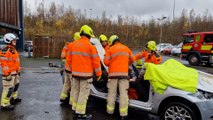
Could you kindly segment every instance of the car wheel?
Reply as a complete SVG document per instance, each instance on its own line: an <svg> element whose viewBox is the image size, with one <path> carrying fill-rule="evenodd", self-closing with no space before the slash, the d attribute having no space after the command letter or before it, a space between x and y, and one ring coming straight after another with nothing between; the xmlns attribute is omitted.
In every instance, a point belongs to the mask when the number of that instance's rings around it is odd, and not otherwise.
<svg viewBox="0 0 213 120"><path fill-rule="evenodd" d="M162 110L164 111L162 111L160 116L161 120L196 120L196 116L191 107L186 105L187 104L177 102L173 102L169 104Z"/></svg>
<svg viewBox="0 0 213 120"><path fill-rule="evenodd" d="M188 58L188 60L189 64L195 66L200 64L200 60L198 55L196 54L191 54Z"/></svg>

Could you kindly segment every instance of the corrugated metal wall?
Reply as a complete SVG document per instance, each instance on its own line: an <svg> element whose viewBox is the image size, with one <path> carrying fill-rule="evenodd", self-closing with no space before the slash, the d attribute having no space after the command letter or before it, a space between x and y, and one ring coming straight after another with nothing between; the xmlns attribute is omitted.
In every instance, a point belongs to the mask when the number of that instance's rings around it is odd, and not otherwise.
<svg viewBox="0 0 213 120"><path fill-rule="evenodd" d="M19 27L20 27L19 11L19 0L0 0L0 22L6 23L12 25Z"/></svg>

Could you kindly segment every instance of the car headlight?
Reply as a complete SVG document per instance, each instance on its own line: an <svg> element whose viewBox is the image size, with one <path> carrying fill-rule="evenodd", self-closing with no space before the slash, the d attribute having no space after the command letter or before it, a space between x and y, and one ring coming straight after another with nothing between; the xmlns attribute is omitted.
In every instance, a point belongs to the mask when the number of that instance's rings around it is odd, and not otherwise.
<svg viewBox="0 0 213 120"><path fill-rule="evenodd" d="M208 92L198 89L196 93L189 93L188 95L194 96L200 99L213 99L213 93Z"/></svg>

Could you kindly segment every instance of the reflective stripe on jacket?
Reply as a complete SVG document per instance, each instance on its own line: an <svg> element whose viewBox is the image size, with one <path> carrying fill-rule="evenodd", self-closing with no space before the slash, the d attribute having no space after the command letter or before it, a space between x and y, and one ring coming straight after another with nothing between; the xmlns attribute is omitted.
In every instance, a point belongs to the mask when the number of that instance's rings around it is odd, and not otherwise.
<svg viewBox="0 0 213 120"><path fill-rule="evenodd" d="M135 56L135 60L137 60L143 58L145 59L145 62L157 64L160 64L162 61L162 57L159 53L155 51L155 52L150 53L146 51L143 51L141 52L136 55Z"/></svg>
<svg viewBox="0 0 213 120"><path fill-rule="evenodd" d="M105 65L109 67L108 69L109 77L114 78L118 77L119 78L124 77L128 77L128 70L129 64L133 63L134 62L134 58L130 49L126 46L120 43L117 43L115 44L109 48L109 49L105 55L104 60Z"/></svg>
<svg viewBox="0 0 213 120"><path fill-rule="evenodd" d="M100 59L98 55L98 53L96 49L89 41L89 39L83 36L78 40L71 43L73 44L69 44L68 47L67 61L66 61L70 66L72 74L72 76L81 77L92 77L93 75L93 71L95 71L96 75L96 76L100 76L102 73L101 68Z"/></svg>
<svg viewBox="0 0 213 120"><path fill-rule="evenodd" d="M109 50L110 46L108 45L107 45L104 47L105 53Z"/></svg>
<svg viewBox="0 0 213 120"><path fill-rule="evenodd" d="M15 48L14 47L10 45L6 45L6 46L2 48L0 55L0 57L2 68L3 75L16 74L20 71L20 62L19 55Z"/></svg>

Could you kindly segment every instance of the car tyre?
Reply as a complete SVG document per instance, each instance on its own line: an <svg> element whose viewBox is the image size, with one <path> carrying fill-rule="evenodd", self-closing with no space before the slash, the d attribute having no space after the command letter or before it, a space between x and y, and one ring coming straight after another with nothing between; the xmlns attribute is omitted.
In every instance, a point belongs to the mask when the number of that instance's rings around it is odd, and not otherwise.
<svg viewBox="0 0 213 120"><path fill-rule="evenodd" d="M164 107L160 115L160 119L163 120L175 120L173 119L178 120L197 120L197 118L195 112L194 112L192 107L191 107L186 104L177 102L173 102L171 103L170 103Z"/></svg>
<svg viewBox="0 0 213 120"><path fill-rule="evenodd" d="M189 64L195 66L199 65L201 61L200 60L199 56L196 54L191 54L190 56L189 54L188 60Z"/></svg>

